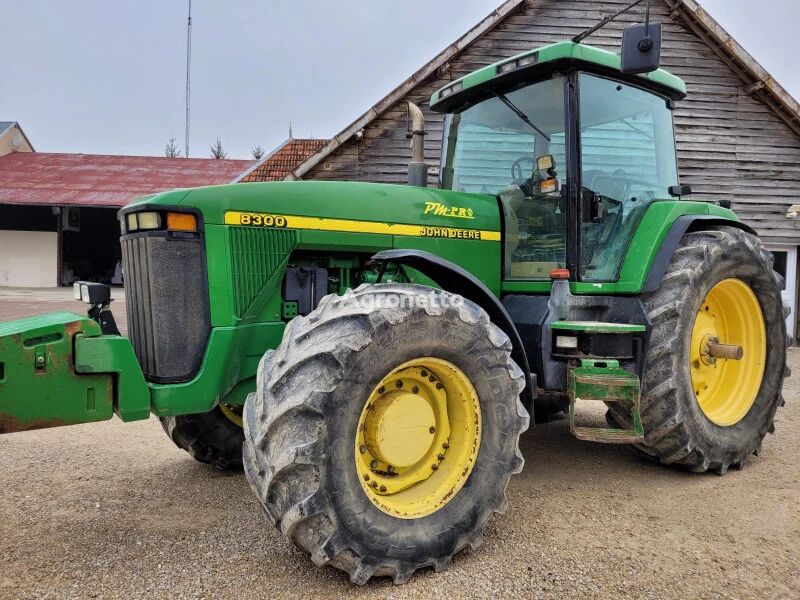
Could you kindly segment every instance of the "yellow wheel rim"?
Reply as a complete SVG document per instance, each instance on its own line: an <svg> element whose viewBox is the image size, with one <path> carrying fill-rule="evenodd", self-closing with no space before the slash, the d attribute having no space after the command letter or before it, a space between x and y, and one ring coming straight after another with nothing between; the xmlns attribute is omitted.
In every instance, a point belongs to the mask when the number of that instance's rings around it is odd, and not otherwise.
<svg viewBox="0 0 800 600"><path fill-rule="evenodd" d="M766 359L766 332L761 307L752 289L740 279L724 279L712 288L699 308L693 329L690 352L691 378L694 392L700 407L707 418L719 426L731 426L743 419L752 407L761 386ZM709 341L739 346L744 350L740 360L709 357L708 346Z"/></svg>
<svg viewBox="0 0 800 600"><path fill-rule="evenodd" d="M243 406L239 405L224 403L220 403L219 406L224 416L239 427L243 427Z"/></svg>
<svg viewBox="0 0 800 600"><path fill-rule="evenodd" d="M420 518L436 512L456 496L468 478L476 462L481 440L481 414L477 393L467 376L452 363L438 358L426 357L404 363L383 378L371 393L365 404L358 421L354 451L356 468L363 490L374 505L387 514L404 519Z"/></svg>

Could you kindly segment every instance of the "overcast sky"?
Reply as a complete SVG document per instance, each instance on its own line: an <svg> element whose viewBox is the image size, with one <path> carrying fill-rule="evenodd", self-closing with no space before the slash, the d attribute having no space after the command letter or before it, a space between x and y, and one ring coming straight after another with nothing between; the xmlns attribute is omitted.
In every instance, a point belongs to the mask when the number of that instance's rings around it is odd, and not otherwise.
<svg viewBox="0 0 800 600"><path fill-rule="evenodd" d="M249 158L250 149L258 143L268 152L287 138L290 120L296 137L331 137L497 6L501 0L243 0L193 0L193 40L191 156L208 157L210 144L219 136L231 158ZM166 141L172 134L183 148L186 22L187 0L69 0L0 0L4 45L0 92L0 120L18 120L38 151L162 155ZM701 4L795 97L800 97L800 73L796 57L787 55L800 12L797 0L700 0Z"/></svg>

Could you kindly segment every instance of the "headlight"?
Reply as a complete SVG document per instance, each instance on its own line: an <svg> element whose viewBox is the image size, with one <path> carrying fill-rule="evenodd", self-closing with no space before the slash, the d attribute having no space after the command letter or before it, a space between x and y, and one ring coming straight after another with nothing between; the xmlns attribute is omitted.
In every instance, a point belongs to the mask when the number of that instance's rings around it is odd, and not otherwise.
<svg viewBox="0 0 800 600"><path fill-rule="evenodd" d="M497 68L497 72L500 74L506 73L514 70L518 67L517 61L512 61L501 64Z"/></svg>
<svg viewBox="0 0 800 600"><path fill-rule="evenodd" d="M138 225L138 229L143 230L149 230L158 229L161 223L161 219L159 213L155 212L141 212L136 214Z"/></svg>
<svg viewBox="0 0 800 600"><path fill-rule="evenodd" d="M142 212L133 212L125 215L123 225L126 233L134 233L138 231L143 231L164 230L186 232L199 232L198 217L194 214L186 212L168 212L144 211Z"/></svg>
<svg viewBox="0 0 800 600"><path fill-rule="evenodd" d="M566 349L577 349L578 345L578 338L573 336L556 336L556 347Z"/></svg>
<svg viewBox="0 0 800 600"><path fill-rule="evenodd" d="M109 286L104 284L93 282L88 282L78 281L73 284L75 299L79 300L91 305L103 305L111 302L111 291Z"/></svg>

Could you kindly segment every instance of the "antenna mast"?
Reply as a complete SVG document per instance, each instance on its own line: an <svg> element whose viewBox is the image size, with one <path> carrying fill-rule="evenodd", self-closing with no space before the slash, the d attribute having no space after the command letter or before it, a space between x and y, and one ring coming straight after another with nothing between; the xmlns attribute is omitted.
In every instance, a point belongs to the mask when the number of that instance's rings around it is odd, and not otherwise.
<svg viewBox="0 0 800 600"><path fill-rule="evenodd" d="M588 29L572 38L573 43L581 43L582 40L600 29L615 19L643 2L645 0L635 0L617 12L603 19L596 25ZM647 30L649 33L649 24L650 2L651 1L647 0Z"/></svg>
<svg viewBox="0 0 800 600"><path fill-rule="evenodd" d="M190 136L190 96L191 90L190 79L191 57L191 30L192 26L191 9L191 0L189 0L188 7L187 34L186 78L186 83L185 130L185 158L189 158Z"/></svg>

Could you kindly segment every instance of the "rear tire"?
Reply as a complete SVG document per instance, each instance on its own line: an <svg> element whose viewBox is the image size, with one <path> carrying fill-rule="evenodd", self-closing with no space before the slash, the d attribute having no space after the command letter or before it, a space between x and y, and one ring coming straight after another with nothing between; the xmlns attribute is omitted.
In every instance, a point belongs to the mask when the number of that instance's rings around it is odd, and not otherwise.
<svg viewBox="0 0 800 600"><path fill-rule="evenodd" d="M219 406L207 413L162 417L160 421L164 430L176 446L186 451L196 460L202 463L209 464L220 470L237 470L242 468L242 450L244 435L242 427L237 425L226 416Z"/></svg>
<svg viewBox="0 0 800 600"><path fill-rule="evenodd" d="M416 570L428 566L441 571L459 550L477 547L489 517L506 509L505 491L511 475L520 472L524 462L518 447L519 435L528 428L529 418L518 397L524 386L524 374L512 360L509 338L491 322L483 309L468 301L453 305L451 294L418 285L386 285L362 286L347 296L328 295L310 315L294 319L285 330L282 345L262 358L257 379L257 392L248 398L245 408L245 474L270 521L319 565L328 565L346 571L353 582L364 585L372 576L392 576L395 583L404 583ZM364 422L359 420L364 410L378 412L367 401L385 378L421 356L448 362L465 374L477 394L482 432L473 465L460 490L449 494L428 513L415 518L394 516L378 507L375 497L367 495L357 469L359 445L355 443ZM458 459L448 454L439 469ZM416 302L421 295L437 302Z"/></svg>
<svg viewBox="0 0 800 600"><path fill-rule="evenodd" d="M686 234L675 252L659 289L643 296L643 303L653 326L647 356L646 372L642 381L641 412L646 441L636 447L647 456L662 463L678 465L695 472L714 471L723 475L730 467L741 468L750 454L758 453L765 435L774 431L773 421L777 409L783 405L782 389L783 379L787 375L785 314L780 291L781 278L772 270L773 258L756 237L738 229L724 227L713 231L703 231ZM720 283L729 280L743 282L752 292L760 305L766 338L766 352L762 377L751 405L744 404L741 415L722 425L707 408L702 408L694 387L700 387L692 378L695 361L690 360L690 353L697 341L693 338L694 324L701 306L708 306L708 293ZM632 427L629 404L609 404L607 418L611 426L628 429ZM745 359L764 345L755 343L749 348L744 340ZM725 396L727 402L743 401L734 393ZM758 318L756 310L746 318Z"/></svg>

